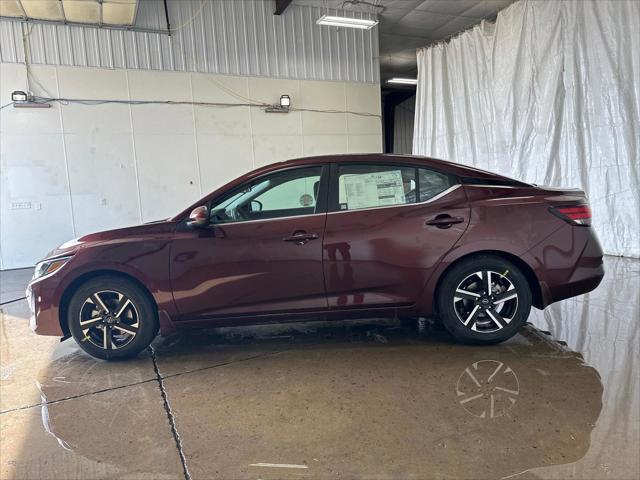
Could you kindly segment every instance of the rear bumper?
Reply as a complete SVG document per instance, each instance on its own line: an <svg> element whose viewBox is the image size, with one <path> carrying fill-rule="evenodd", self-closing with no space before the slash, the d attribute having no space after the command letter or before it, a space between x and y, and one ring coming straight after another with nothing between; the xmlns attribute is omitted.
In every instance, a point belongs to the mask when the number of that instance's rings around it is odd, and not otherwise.
<svg viewBox="0 0 640 480"><path fill-rule="evenodd" d="M603 253L594 231L589 227L565 225L540 244L521 257L533 267L539 281L541 292L541 308L562 300L587 293L595 289L601 282L604 276Z"/></svg>

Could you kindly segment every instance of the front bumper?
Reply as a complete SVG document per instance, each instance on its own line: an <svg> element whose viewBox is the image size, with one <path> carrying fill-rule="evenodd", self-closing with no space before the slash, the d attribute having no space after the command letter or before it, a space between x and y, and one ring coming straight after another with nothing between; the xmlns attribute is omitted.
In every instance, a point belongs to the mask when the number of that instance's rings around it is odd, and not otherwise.
<svg viewBox="0 0 640 480"><path fill-rule="evenodd" d="M52 336L64 336L59 319L59 307L55 300L54 288L47 286L47 280L51 280L46 278L41 281L37 280L31 282L27 287L26 296L30 311L30 327L36 334Z"/></svg>

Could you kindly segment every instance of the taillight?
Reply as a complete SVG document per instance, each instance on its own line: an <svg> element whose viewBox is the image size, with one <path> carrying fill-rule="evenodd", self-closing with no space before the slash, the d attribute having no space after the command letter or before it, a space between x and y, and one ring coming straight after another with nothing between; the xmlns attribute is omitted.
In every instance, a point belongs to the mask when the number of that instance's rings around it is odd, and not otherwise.
<svg viewBox="0 0 640 480"><path fill-rule="evenodd" d="M572 206L551 207L550 211L560 218L573 225L587 226L591 225L592 213L590 207L587 205L576 205Z"/></svg>

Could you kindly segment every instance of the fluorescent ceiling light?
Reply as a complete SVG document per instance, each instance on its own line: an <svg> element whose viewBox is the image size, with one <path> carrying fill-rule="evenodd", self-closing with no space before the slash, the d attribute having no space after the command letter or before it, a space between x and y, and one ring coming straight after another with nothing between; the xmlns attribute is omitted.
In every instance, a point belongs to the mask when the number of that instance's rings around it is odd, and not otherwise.
<svg viewBox="0 0 640 480"><path fill-rule="evenodd" d="M316 21L317 24L322 25L351 28L364 29L370 29L379 23L377 20L366 19L346 17L324 15Z"/></svg>
<svg viewBox="0 0 640 480"><path fill-rule="evenodd" d="M387 83L398 84L413 85L417 85L417 79L413 78L406 78L396 77L387 81Z"/></svg>

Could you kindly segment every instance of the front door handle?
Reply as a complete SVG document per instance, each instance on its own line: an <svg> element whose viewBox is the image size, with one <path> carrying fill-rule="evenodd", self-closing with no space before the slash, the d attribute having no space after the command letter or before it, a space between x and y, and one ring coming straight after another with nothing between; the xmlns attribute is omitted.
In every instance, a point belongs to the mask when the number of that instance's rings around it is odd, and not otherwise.
<svg viewBox="0 0 640 480"><path fill-rule="evenodd" d="M465 218L459 217L453 217L449 215L439 215L433 219L429 220L425 222L426 225L435 226L439 228L449 228L454 224L463 223Z"/></svg>
<svg viewBox="0 0 640 480"><path fill-rule="evenodd" d="M318 239L320 237L316 234L309 234L303 231L297 231L292 235L283 239L283 241L292 242L298 245L303 245L312 240Z"/></svg>

